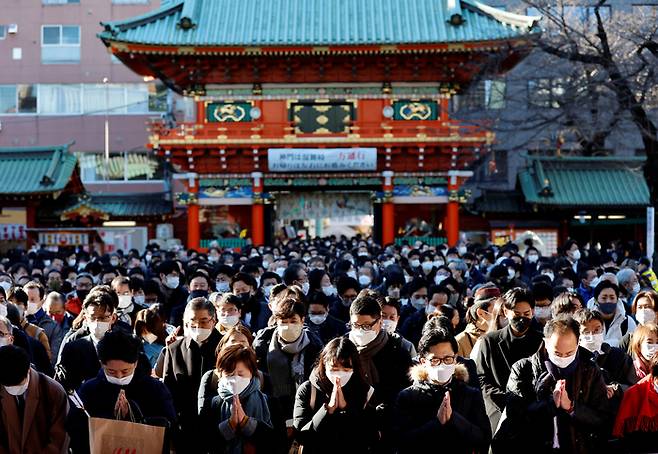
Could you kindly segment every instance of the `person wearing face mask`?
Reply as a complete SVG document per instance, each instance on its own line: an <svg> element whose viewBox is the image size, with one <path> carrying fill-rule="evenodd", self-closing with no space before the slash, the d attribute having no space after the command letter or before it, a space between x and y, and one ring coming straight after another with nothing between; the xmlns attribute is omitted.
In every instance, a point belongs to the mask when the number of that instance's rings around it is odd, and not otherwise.
<svg viewBox="0 0 658 454"><path fill-rule="evenodd" d="M299 286L307 296L310 290L310 285L309 281L308 276L303 266L299 264L292 264L286 268L284 273L283 278L284 283L288 286L295 285Z"/></svg>
<svg viewBox="0 0 658 454"><path fill-rule="evenodd" d="M375 389L367 384L362 375L357 349L349 339L344 337L335 339L325 346L314 369L311 373L309 380L302 384L297 391L294 412L294 426L297 432L297 439L303 447L303 452L314 454L333 453L337 451L335 443L329 442L338 434L347 443L343 443L339 452L350 453L371 452L376 445L378 437L375 410L369 403Z"/></svg>
<svg viewBox="0 0 658 454"><path fill-rule="evenodd" d="M349 310L352 303L361 289L357 280L344 274L337 279L336 284L338 296L338 300L335 300L330 307L330 315L346 323L350 320Z"/></svg>
<svg viewBox="0 0 658 454"><path fill-rule="evenodd" d="M620 291L618 286L607 280L603 280L594 288L594 299L588 304L588 308L597 310L601 313L605 323L605 342L614 347L620 346L622 339L626 334L635 331L637 325L633 319L627 315L623 304L619 298Z"/></svg>
<svg viewBox="0 0 658 454"><path fill-rule="evenodd" d="M231 293L238 297L241 302L241 322L255 332L267 326L267 321L265 319L267 304L257 293L258 288L258 284L252 275L243 272L239 272L232 277L230 287Z"/></svg>
<svg viewBox="0 0 658 454"><path fill-rule="evenodd" d="M644 378L651 373L650 368L651 358L658 353L658 326L654 323L649 323L639 326L633 333L630 344L630 352L633 359L636 374L639 380Z"/></svg>
<svg viewBox="0 0 658 454"><path fill-rule="evenodd" d="M641 286L637 275L633 268L624 268L617 272L616 276L620 292L619 298L622 300L627 313L630 312L631 305L635 297L641 290Z"/></svg>
<svg viewBox="0 0 658 454"><path fill-rule="evenodd" d="M565 262L573 272L576 276L580 276L583 271L587 268L587 264L582 260L582 255L577 242L574 240L568 240L565 244L563 248L563 258Z"/></svg>
<svg viewBox="0 0 658 454"><path fill-rule="evenodd" d="M382 329L386 330L390 337L399 337L402 347L407 351L412 358L416 357L417 353L414 344L396 332L399 323L401 306L399 300L388 297L381 300L380 299L382 316Z"/></svg>
<svg viewBox="0 0 658 454"><path fill-rule="evenodd" d="M220 265L217 269L215 280L215 284L217 292L222 293L226 293L230 292L230 279L234 276L235 272L231 266L225 265Z"/></svg>
<svg viewBox="0 0 658 454"><path fill-rule="evenodd" d="M520 288L516 288L506 292L503 296L503 303L500 309L509 323L506 327L486 334L480 338L478 353L476 359L477 371L488 415L490 419L492 432L495 432L505 406L505 388L510 372L511 365L521 359L529 357L537 351L542 341L542 335L531 328L534 311L534 297L530 291Z"/></svg>
<svg viewBox="0 0 658 454"><path fill-rule="evenodd" d="M393 411L394 431L398 453L402 454L422 452L439 440L443 451L453 453L485 453L491 438L491 433L481 393L467 384L468 373L465 367L457 362L457 342L451 334L441 329L433 329L424 334L419 343L419 353L420 363L411 370L413 385L401 392L398 397Z"/></svg>
<svg viewBox="0 0 658 454"><path fill-rule="evenodd" d="M631 311L639 325L643 325L649 323L656 323L657 319L658 301L658 294L653 291L641 291L635 296L631 307Z"/></svg>
<svg viewBox="0 0 658 454"><path fill-rule="evenodd" d="M358 271L358 281L362 289L363 288L371 288L374 284L374 280L375 272L373 267L369 265L365 265L360 267Z"/></svg>
<svg viewBox="0 0 658 454"><path fill-rule="evenodd" d="M645 453L655 451L658 437L658 427L655 423L658 419L658 355L654 355L650 362L649 374L638 383L625 392L613 429L613 436L620 439L622 444L619 452Z"/></svg>
<svg viewBox="0 0 658 454"><path fill-rule="evenodd" d="M594 268L590 267L586 267L579 276L580 280L580 284L577 291L584 301L589 301L593 296L594 289L600 281L596 272Z"/></svg>
<svg viewBox="0 0 658 454"><path fill-rule="evenodd" d="M165 420L171 428L175 425L176 415L172 395L164 384L150 375L150 371L139 366L142 346L138 338L119 331L114 331L109 333L100 340L97 347L101 368L96 377L86 381L77 391L87 413L92 417L111 419L130 420L130 410L141 415L143 419L136 421L148 425L152 420L154 425L161 425ZM87 417L77 408L72 411L71 422L72 446L75 453L89 453L89 437Z"/></svg>
<svg viewBox="0 0 658 454"><path fill-rule="evenodd" d="M136 318L137 314L142 308L137 306L134 302L131 289L130 288L130 279L124 276L120 276L113 279L110 285L112 289L116 294L118 298L117 314L118 320L132 327Z"/></svg>
<svg viewBox="0 0 658 454"><path fill-rule="evenodd" d="M43 309L47 315L55 324L52 335L49 341L53 355L52 362L53 366L55 365L66 333L70 330L73 322L73 317L65 311L64 301L62 295L57 292L50 292L46 297L43 305Z"/></svg>
<svg viewBox="0 0 658 454"><path fill-rule="evenodd" d="M297 389L303 382L307 380L323 346L322 341L312 332L304 327L306 312L303 299L290 292L287 297L280 299L273 311L273 318L276 326L266 350L259 347L259 338L254 343L254 347L257 353L260 370L269 375L272 385L272 392L271 397L280 411L279 420L274 422L276 427L292 427L292 419L295 395Z"/></svg>
<svg viewBox="0 0 658 454"><path fill-rule="evenodd" d="M605 447L614 415L609 410L604 379L597 365L590 360L591 352L579 346L580 328L577 322L567 314L548 321L544 329L544 346L529 358L522 359L514 364L507 385L507 396L506 417L497 433L492 446L494 452L514 452L520 445L533 452L544 453L558 452L584 454L598 452Z"/></svg>
<svg viewBox="0 0 658 454"><path fill-rule="evenodd" d="M165 345L167 334L164 321L159 312L159 308L157 306L147 309L143 309L137 313L134 330L138 339L141 339L143 350L147 357L152 368L156 367L158 358Z"/></svg>
<svg viewBox="0 0 658 454"><path fill-rule="evenodd" d="M53 360L50 346L50 342L46 333L43 329L36 325L28 321L28 308L30 308L30 312L35 312L35 307L41 308L41 305L33 301L38 298L39 292L37 291L31 293L34 298L32 303L30 304L28 295L24 290L19 287L13 287L7 296L7 300L16 306L19 312L19 322L18 326L29 336L42 344L48 356L49 361ZM48 326L53 327L52 323Z"/></svg>
<svg viewBox="0 0 658 454"><path fill-rule="evenodd" d="M537 324L540 326L534 326L535 329L540 330L551 317L552 319L552 310L553 290L551 286L545 282L539 281L532 284L532 292L535 299L535 306L533 324Z"/></svg>
<svg viewBox="0 0 658 454"><path fill-rule="evenodd" d="M388 335L387 330L383 329L381 308L383 304L383 297L377 292L370 290L362 290L352 304L350 308L350 323L351 331L346 335L357 347L360 363L366 383L374 387L375 393L371 402L381 413L382 418L378 428L382 433L381 446L390 448L389 440L391 433L388 425L391 415L391 408L399 392L410 384L408 372L412 364L411 356L397 337Z"/></svg>
<svg viewBox="0 0 658 454"><path fill-rule="evenodd" d="M475 293L473 305L469 307L466 313L466 327L461 333L457 334L456 339L458 343L458 355L465 358L469 358L473 348L481 336L486 333L493 320L493 301L500 296L500 290L491 284L480 287Z"/></svg>
<svg viewBox="0 0 658 454"><path fill-rule="evenodd" d="M255 354L252 348L239 345L223 347L218 356L215 369L206 372L202 378L199 390L199 416L203 428L205 447L203 452L237 454L252 452L272 452L273 432L271 412L267 397L261 390L261 382Z"/></svg>
<svg viewBox="0 0 658 454"><path fill-rule="evenodd" d="M218 297L215 303L214 302L217 311L218 317L216 328L223 336L229 330L239 325L245 326L241 319L243 303L241 298L231 293L226 293Z"/></svg>
<svg viewBox="0 0 658 454"><path fill-rule="evenodd" d="M531 246L526 249L525 254L525 258L522 265L522 276L524 281L528 282L539 273L540 262L539 260L541 255L538 249L533 246Z"/></svg>
<svg viewBox="0 0 658 454"><path fill-rule="evenodd" d="M55 379L62 384L67 391L75 391L83 381L95 377L98 373L100 367L96 348L98 343L118 320L114 312L116 307L116 298L108 292L93 291L89 294L83 305L83 317L86 328L83 335L67 342L62 345L56 367Z"/></svg>
<svg viewBox="0 0 658 454"><path fill-rule="evenodd" d="M632 359L624 350L610 346L604 342L604 320L599 312L586 309L582 309L573 315L580 327L579 345L592 353L592 360L599 368L606 384L608 398L611 409L616 411L620 403L623 392L638 381Z"/></svg>
<svg viewBox="0 0 658 454"><path fill-rule="evenodd" d="M161 285L160 290L163 297L161 303L163 307L163 313L169 324L179 327L182 323L184 309L188 298L188 293L181 284L181 270L177 262L171 260L167 260L159 263L157 269Z"/></svg>
<svg viewBox="0 0 658 454"><path fill-rule="evenodd" d="M339 301L337 288L333 284L330 275L323 269L313 269L308 274L309 286L308 299L312 298L313 294L318 293L322 293L326 298L330 305L334 304Z"/></svg>
<svg viewBox="0 0 658 454"><path fill-rule="evenodd" d="M26 319L28 323L42 329L48 340L48 351L49 349L52 364L54 365L58 352L58 348L61 343L61 339L63 335L57 324L46 312L43 308L45 297L45 289L41 283L35 281L31 281L22 289L26 292L28 299L26 314ZM59 341L58 345L54 346L53 343Z"/></svg>
<svg viewBox="0 0 658 454"><path fill-rule="evenodd" d="M0 347L0 386L0 453L36 453L43 452L64 454L68 452L69 438L65 425L68 412L68 400L65 390L55 381L30 367L30 360L27 353L22 349L13 345Z"/></svg>
<svg viewBox="0 0 658 454"><path fill-rule="evenodd" d="M330 300L324 293L314 292L308 297L308 315L305 321L306 327L317 335L324 344L337 337L344 335L347 331L346 325L342 322L329 314L329 308Z"/></svg>
<svg viewBox="0 0 658 454"><path fill-rule="evenodd" d="M216 319L216 309L206 298L196 298L187 303L183 318L183 335L164 348L156 366L156 371L161 373L161 378L163 382L169 389L173 397L180 429L173 434L175 448L177 452L202 452L201 435L199 429L198 410L196 405L200 381L203 375L214 367L216 360L216 349L222 335L215 329Z"/></svg>
<svg viewBox="0 0 658 454"><path fill-rule="evenodd" d="M76 317L80 314L84 300L93 286L93 277L88 273L79 273L75 279L75 295L71 296L66 302L65 306L67 311L75 317Z"/></svg>

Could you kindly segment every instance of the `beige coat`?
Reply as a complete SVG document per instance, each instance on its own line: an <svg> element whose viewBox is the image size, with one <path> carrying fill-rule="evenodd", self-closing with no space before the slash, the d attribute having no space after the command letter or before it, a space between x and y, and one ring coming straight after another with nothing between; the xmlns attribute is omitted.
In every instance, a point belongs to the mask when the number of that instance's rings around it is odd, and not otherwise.
<svg viewBox="0 0 658 454"><path fill-rule="evenodd" d="M65 423L68 411L68 399L65 391L58 383L33 369L29 369L30 381L26 395L23 426L19 424L17 401L15 397L6 392L5 388L0 385L0 404L1 408L0 425L0 454L63 454L68 451L69 439L65 427Z"/></svg>

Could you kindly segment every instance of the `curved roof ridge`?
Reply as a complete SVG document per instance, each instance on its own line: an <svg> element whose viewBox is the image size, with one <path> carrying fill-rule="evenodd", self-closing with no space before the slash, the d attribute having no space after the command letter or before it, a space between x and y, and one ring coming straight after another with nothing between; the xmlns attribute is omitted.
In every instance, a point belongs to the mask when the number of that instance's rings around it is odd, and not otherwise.
<svg viewBox="0 0 658 454"><path fill-rule="evenodd" d="M488 5L475 0L460 0L467 5L475 8L491 16L495 19L502 23L518 27L523 27L531 29L541 20L542 16L528 16L505 11Z"/></svg>

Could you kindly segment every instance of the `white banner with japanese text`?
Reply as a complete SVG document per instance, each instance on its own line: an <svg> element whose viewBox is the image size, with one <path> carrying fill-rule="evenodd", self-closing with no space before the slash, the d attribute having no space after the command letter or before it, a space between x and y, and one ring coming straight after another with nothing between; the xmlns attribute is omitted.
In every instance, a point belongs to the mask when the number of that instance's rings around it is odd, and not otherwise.
<svg viewBox="0 0 658 454"><path fill-rule="evenodd" d="M268 152L268 163L269 171L274 172L319 171L373 171L377 169L377 148L315 148L311 149L293 148L270 148Z"/></svg>

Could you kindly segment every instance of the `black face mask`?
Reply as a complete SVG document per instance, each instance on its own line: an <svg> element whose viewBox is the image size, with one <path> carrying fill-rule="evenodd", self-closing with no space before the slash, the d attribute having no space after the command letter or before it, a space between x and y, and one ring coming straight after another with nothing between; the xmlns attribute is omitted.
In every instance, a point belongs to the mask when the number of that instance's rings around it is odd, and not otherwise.
<svg viewBox="0 0 658 454"><path fill-rule="evenodd" d="M76 290L76 294L81 303L84 302L84 301L86 297L89 293L89 290Z"/></svg>
<svg viewBox="0 0 658 454"><path fill-rule="evenodd" d="M195 291L191 291L189 296L188 300L190 300L194 298L202 297L203 298L207 298L208 296L208 291L202 290L193 290Z"/></svg>
<svg viewBox="0 0 658 454"><path fill-rule="evenodd" d="M510 324L511 326L516 332L521 333L525 333L529 328L531 323L531 319L530 318L522 317L515 317L511 320Z"/></svg>

